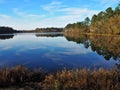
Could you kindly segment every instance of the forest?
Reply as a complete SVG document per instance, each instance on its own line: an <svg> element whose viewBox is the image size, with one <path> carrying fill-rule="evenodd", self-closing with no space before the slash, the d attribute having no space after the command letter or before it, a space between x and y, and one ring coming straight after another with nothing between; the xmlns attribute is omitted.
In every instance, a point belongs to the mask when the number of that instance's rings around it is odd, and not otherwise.
<svg viewBox="0 0 120 90"><path fill-rule="evenodd" d="M116 6L114 10L110 7L109 7L104 11L99 12L96 16L96 14L92 16L91 20L90 21L89 17L86 17L84 21L71 24L69 24L65 27L64 31L66 32L64 33L85 33L100 34L109 34L120 35L120 4L118 4L117 8Z"/></svg>
<svg viewBox="0 0 120 90"><path fill-rule="evenodd" d="M3 26L1 27L0 28L0 34L10 34L12 33L19 32L13 29L14 28L8 27Z"/></svg>

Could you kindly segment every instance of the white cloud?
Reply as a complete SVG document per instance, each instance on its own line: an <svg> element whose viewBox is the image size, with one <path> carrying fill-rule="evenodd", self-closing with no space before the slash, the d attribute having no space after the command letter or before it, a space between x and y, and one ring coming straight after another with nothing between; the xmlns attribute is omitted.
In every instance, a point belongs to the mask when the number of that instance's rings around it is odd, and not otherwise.
<svg viewBox="0 0 120 90"><path fill-rule="evenodd" d="M40 15L24 12L26 11L21 11L20 9L16 8L13 9L13 13L17 15L17 17L6 15L0 15L1 19L0 20L0 25L6 25L12 27L16 29L24 30L25 29L34 29L38 27L65 27L68 23L72 23L84 20L84 18L88 16L89 17L90 17L94 14L98 13L99 12L95 10L91 10L87 8L70 7L65 5L61 2L52 2L46 5L42 6L43 10L45 10L46 11L48 15L41 15L40 13Z"/></svg>
<svg viewBox="0 0 120 90"><path fill-rule="evenodd" d="M65 8L58 10L58 11L66 13L68 15L72 15L76 16L77 15L81 17L85 17L84 18L87 16L91 17L92 15L98 13L100 11L95 10L91 10L87 8Z"/></svg>
<svg viewBox="0 0 120 90"><path fill-rule="evenodd" d="M91 10L87 9L73 8L65 8L57 11L60 12L66 13L66 14L59 16L57 16L45 18L45 15L40 15L28 14L21 12L16 11L16 14L20 16L22 18L17 18L6 15L0 15L1 16L2 16L0 20L0 25L7 25L12 27L16 29L34 29L38 27L64 27L69 23L73 23L78 21L85 20L83 19L87 16L91 17L94 14L98 12L98 11Z"/></svg>
<svg viewBox="0 0 120 90"><path fill-rule="evenodd" d="M49 11L52 9L60 8L62 3L63 2L54 1L46 5L42 6L43 9Z"/></svg>
<svg viewBox="0 0 120 90"><path fill-rule="evenodd" d="M92 15L97 13L100 11L95 10L91 10L87 8L82 8L74 7L70 7L65 5L61 2L51 2L51 3L44 6L42 8L47 11L53 14L58 13L64 13L65 17L66 15L70 16L68 15L74 15L75 18L77 14L78 15L81 17L82 16L86 16L84 17L88 16L92 16Z"/></svg>

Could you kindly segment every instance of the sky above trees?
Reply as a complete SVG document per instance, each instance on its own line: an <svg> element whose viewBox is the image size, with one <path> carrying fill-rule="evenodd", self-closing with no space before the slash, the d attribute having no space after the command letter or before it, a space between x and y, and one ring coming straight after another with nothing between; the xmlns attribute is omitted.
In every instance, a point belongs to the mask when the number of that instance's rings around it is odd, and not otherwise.
<svg viewBox="0 0 120 90"><path fill-rule="evenodd" d="M93 14L97 14L98 12L103 11L107 8L110 7L115 8L119 2L119 0L0 0L0 26L8 26L12 27L16 29L34 29L38 27L64 27L69 23L71 23L79 21L82 21L86 18L84 17L89 17L91 18Z"/></svg>

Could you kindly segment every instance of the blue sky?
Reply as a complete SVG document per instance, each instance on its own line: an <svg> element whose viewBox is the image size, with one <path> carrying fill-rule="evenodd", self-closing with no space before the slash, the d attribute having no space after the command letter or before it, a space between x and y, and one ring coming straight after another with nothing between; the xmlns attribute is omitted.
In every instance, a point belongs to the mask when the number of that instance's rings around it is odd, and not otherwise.
<svg viewBox="0 0 120 90"><path fill-rule="evenodd" d="M15 29L21 29L19 30L26 29L24 30L30 29L34 29L38 27L65 27L68 23L72 23L84 20L84 18L88 16L88 17L92 18L90 17L94 14L96 14L100 11L104 10L108 7L110 7L115 8L119 2L119 0L0 0L0 26L9 26L14 28Z"/></svg>

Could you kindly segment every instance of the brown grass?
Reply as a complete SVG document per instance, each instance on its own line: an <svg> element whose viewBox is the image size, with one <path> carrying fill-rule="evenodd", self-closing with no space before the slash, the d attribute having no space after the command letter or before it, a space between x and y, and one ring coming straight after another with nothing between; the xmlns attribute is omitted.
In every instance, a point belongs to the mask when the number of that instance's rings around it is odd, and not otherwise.
<svg viewBox="0 0 120 90"><path fill-rule="evenodd" d="M54 74L48 73L50 74L46 74L39 70L35 70L31 71L24 67L20 65L13 68L5 68L0 70L0 88L6 88L8 85L9 87L7 88L12 88L14 90L17 89L15 88L20 89L22 86L22 90L27 90L25 89L32 90L40 90L38 89L47 90L120 90L120 72L116 70L107 70L103 69L95 70L91 71L86 69L82 69L78 70L79 69L73 70L67 70L65 69L61 71L53 73Z"/></svg>
<svg viewBox="0 0 120 90"><path fill-rule="evenodd" d="M13 85L17 85L30 82L41 82L44 78L45 73L42 71L38 69L39 70L35 70L31 71L21 65L18 65L18 66L11 68L6 68L0 69L0 87L5 87Z"/></svg>
<svg viewBox="0 0 120 90"><path fill-rule="evenodd" d="M120 72L113 70L106 70L102 69L91 71L85 69L79 70L78 69L74 70L68 71L65 69L60 72L55 73L57 74L51 74L47 76L46 77L43 83L43 86L45 90L47 89L48 90L120 90Z"/></svg>

